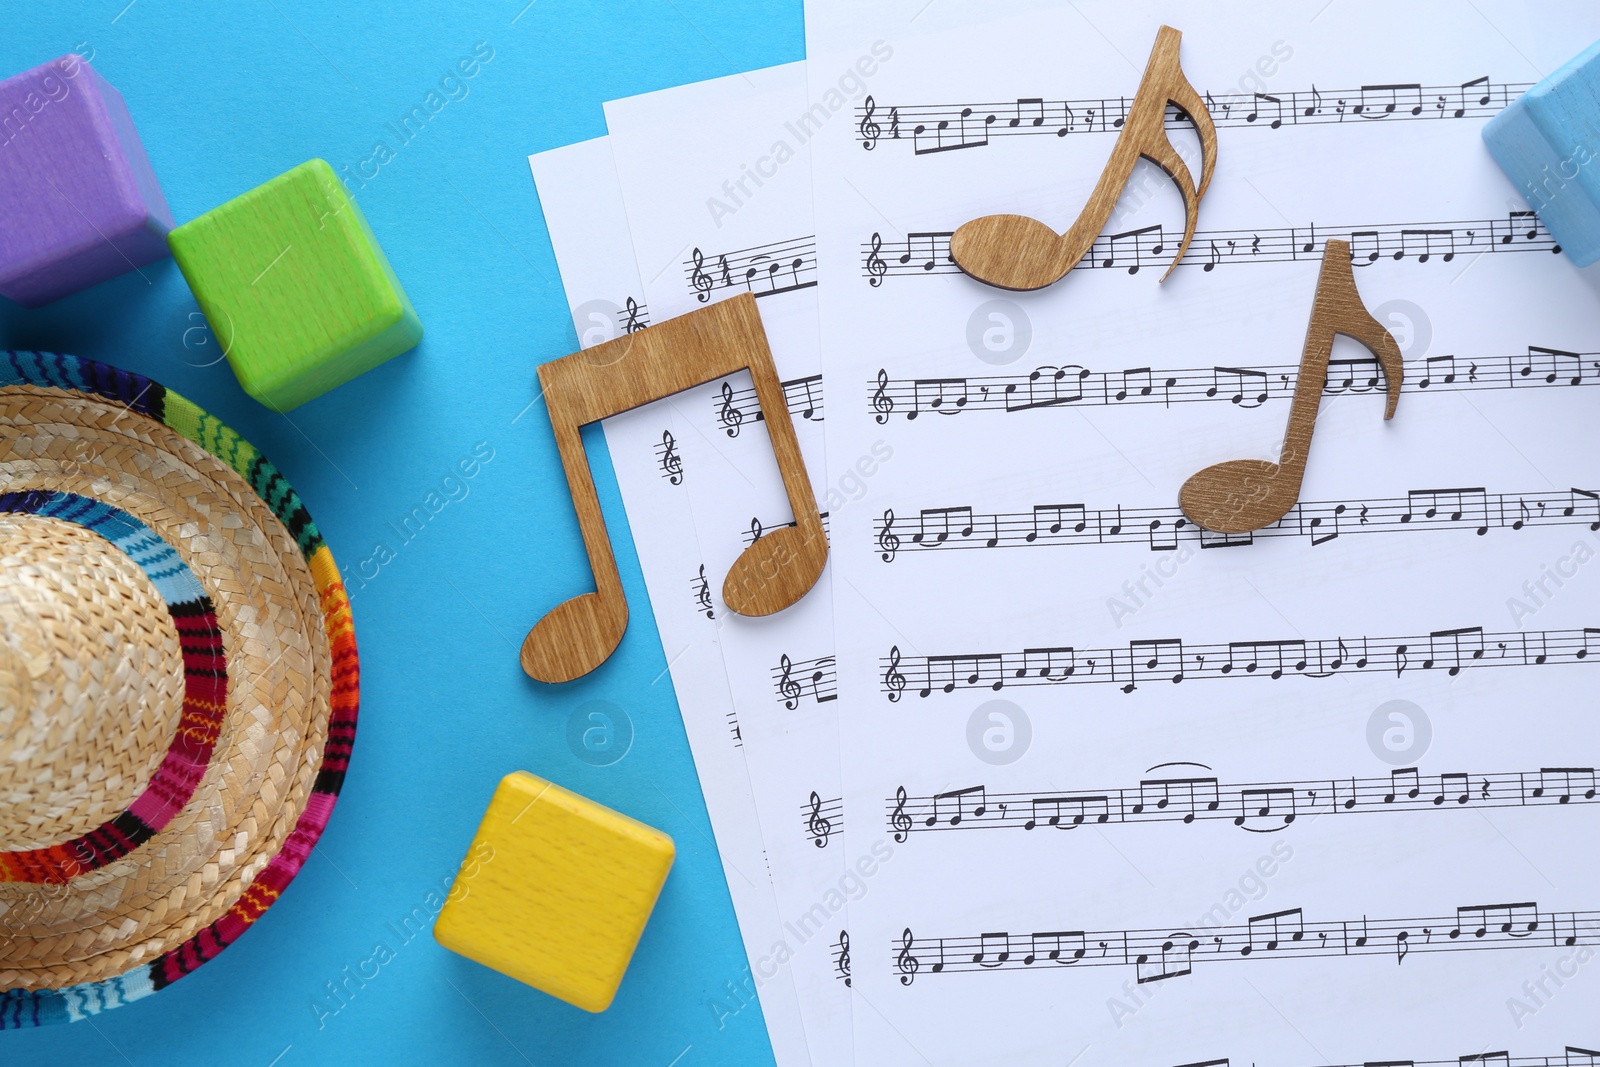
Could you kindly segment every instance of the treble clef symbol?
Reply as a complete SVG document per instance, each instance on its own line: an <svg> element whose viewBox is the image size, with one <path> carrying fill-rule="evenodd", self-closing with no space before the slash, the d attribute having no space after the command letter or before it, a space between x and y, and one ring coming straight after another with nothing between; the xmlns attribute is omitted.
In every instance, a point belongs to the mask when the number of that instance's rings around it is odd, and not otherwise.
<svg viewBox="0 0 1600 1067"><path fill-rule="evenodd" d="M875 122L873 117L876 111L876 105L873 96L868 95L865 100L865 113L859 127L859 131L863 140L863 148L869 151L874 148L881 133L881 127Z"/></svg>
<svg viewBox="0 0 1600 1067"><path fill-rule="evenodd" d="M699 610L703 611L708 619L715 619L714 609L705 565L701 564L699 568L696 589L696 603Z"/></svg>
<svg viewBox="0 0 1600 1067"><path fill-rule="evenodd" d="M832 828L831 821L821 815L822 802L818 792L812 791L809 799L811 810L807 823L807 832L813 836L815 847L820 848L826 847Z"/></svg>
<svg viewBox="0 0 1600 1067"><path fill-rule="evenodd" d="M897 645L891 648L887 669L884 678L884 684L890 702L898 702L906 686L906 678L897 670L901 660L901 654Z"/></svg>
<svg viewBox="0 0 1600 1067"><path fill-rule="evenodd" d="M881 552L881 559L885 562L892 562L896 556L900 541L899 537L893 532L892 528L895 523L895 517L892 509L886 509L882 521L882 528L877 539L877 545Z"/></svg>
<svg viewBox="0 0 1600 1067"><path fill-rule="evenodd" d="M714 285L714 279L703 271L704 255L699 248L695 247L692 252L693 270L691 276L691 284L696 291L697 301L704 303L710 300L710 292Z"/></svg>
<svg viewBox="0 0 1600 1067"><path fill-rule="evenodd" d="M877 388L872 397L872 406L876 413L874 417L876 422L881 425L887 423L890 415L895 406L895 401L887 394L888 378L886 369L880 369L877 376Z"/></svg>
<svg viewBox="0 0 1600 1067"><path fill-rule="evenodd" d="M731 384L725 381L722 385L720 391L722 402L719 412L719 420L726 430L727 435L731 438L736 438L739 434L744 415L740 407L734 404Z"/></svg>
<svg viewBox="0 0 1600 1067"><path fill-rule="evenodd" d="M752 544L761 539L765 532L762 524L757 516L752 518L749 529Z"/></svg>
<svg viewBox="0 0 1600 1067"><path fill-rule="evenodd" d="M680 485L683 481L683 467L681 458L676 451L676 440L670 431L664 431L662 438L662 453L660 459L663 475L673 485Z"/></svg>
<svg viewBox="0 0 1600 1067"><path fill-rule="evenodd" d="M912 818L904 811L907 800L907 794L904 786L899 786L896 791L896 805L891 815L891 825L894 831L894 839L898 842L905 842L912 825Z"/></svg>
<svg viewBox="0 0 1600 1067"><path fill-rule="evenodd" d="M784 698L784 704L786 708L792 710L797 708L802 691L802 686L791 678L792 666L790 658L785 654L780 659L781 675L778 685L779 694Z"/></svg>
<svg viewBox="0 0 1600 1067"><path fill-rule="evenodd" d="M640 320L640 306L634 298L628 297L626 303L626 310L627 316L623 329L624 334L631 334L646 328L646 323Z"/></svg>
<svg viewBox="0 0 1600 1067"><path fill-rule="evenodd" d="M915 976L920 967L920 962L911 950L915 943L913 935L909 928L905 928L902 935L901 942L902 946L896 956L896 966L900 974L900 983L904 986L910 986L913 982Z"/></svg>
<svg viewBox="0 0 1600 1067"><path fill-rule="evenodd" d="M871 239L871 249L866 266L869 277L869 284L874 287L880 287L889 267L880 254L883 244L880 232L874 232Z"/></svg>
<svg viewBox="0 0 1600 1067"><path fill-rule="evenodd" d="M850 946L849 936L847 930L841 930L836 945L838 952L836 963L836 968L846 987L851 987L851 979L850 968L851 962L849 950Z"/></svg>

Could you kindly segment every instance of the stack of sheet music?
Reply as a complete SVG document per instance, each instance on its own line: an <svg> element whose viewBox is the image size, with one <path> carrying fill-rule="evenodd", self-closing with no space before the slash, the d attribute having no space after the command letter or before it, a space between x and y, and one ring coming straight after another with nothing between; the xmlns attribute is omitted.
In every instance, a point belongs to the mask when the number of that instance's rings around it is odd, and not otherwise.
<svg viewBox="0 0 1600 1067"><path fill-rule="evenodd" d="M828 572L797 606L766 620L736 617L718 596L728 566L755 538L793 521L748 377L736 376L608 420L604 426L779 1065L979 1064L1162 1067L1198 1061L1284 1067L1393 1061L1592 1065L1600 1061L1600 920L1597 676L1600 666L1600 275L1574 270L1480 143L1483 124L1600 32L1591 2L1399 4L1367 0L1240 0L1227 4L806 0L808 60L606 104L609 136L530 159L581 343L588 346L746 292L755 294L831 541ZM1184 199L1162 169L1140 161L1090 253L1058 284L1024 294L984 286L950 258L951 231L976 217L1013 211L1067 231L1107 166L1162 24L1182 31L1181 67L1217 129L1218 159L1187 253L1163 283L1185 230ZM1322 404L1298 505L1255 535L1211 535L1183 518L1177 490L1195 471L1227 459L1277 459L1294 394ZM1350 242L1361 299L1402 346L1405 376L1395 420L1382 421L1386 381L1372 352L1340 337L1324 381L1297 378L1323 251L1330 238ZM1194 118L1168 107L1167 136L1197 181L1203 168ZM1590 165L1600 145L1575 145L1572 166Z"/></svg>

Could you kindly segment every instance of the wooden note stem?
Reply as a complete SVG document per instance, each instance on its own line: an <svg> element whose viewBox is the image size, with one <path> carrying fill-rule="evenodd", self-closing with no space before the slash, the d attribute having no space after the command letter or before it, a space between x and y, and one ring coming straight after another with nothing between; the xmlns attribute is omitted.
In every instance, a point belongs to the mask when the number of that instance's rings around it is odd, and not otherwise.
<svg viewBox="0 0 1600 1067"><path fill-rule="evenodd" d="M539 377L597 591L575 597L555 607L528 633L521 650L521 664L530 677L549 682L569 681L592 671L616 649L626 628L628 608L581 438L580 427L741 370L749 370L796 524L772 532L745 549L730 569L724 587L724 600L738 615L773 615L794 603L816 583L827 557L826 536L754 299L746 294L540 366Z"/></svg>
<svg viewBox="0 0 1600 1067"><path fill-rule="evenodd" d="M1191 476L1180 491L1180 506L1190 519L1205 529L1230 534L1251 532L1278 522L1295 504L1299 496L1335 336L1342 333L1372 350L1382 367L1387 386L1386 421L1395 415L1403 382L1403 358L1393 336L1367 311L1354 282L1349 244L1343 240L1327 239L1280 461L1236 460L1213 465Z"/></svg>

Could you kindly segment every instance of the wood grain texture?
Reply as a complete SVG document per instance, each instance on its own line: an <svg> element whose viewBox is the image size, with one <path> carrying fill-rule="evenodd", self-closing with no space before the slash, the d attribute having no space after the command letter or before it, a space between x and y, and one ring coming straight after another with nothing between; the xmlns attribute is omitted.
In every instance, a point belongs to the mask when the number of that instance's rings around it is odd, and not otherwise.
<svg viewBox="0 0 1600 1067"><path fill-rule="evenodd" d="M1180 505L1186 516L1203 528L1224 533L1244 533L1268 526L1282 518L1294 506L1299 496L1335 336L1340 333L1357 341L1374 353L1382 367L1387 385L1386 420L1394 417L1403 383L1403 358L1394 337L1367 311L1354 282L1349 243L1329 238L1325 248L1282 451L1278 464L1262 460L1233 460L1208 467L1187 479L1180 492Z"/></svg>
<svg viewBox="0 0 1600 1067"><path fill-rule="evenodd" d="M797 602L819 579L827 556L826 535L753 297L748 293L540 366L539 377L597 590L560 603L534 626L522 644L521 663L527 674L543 682L565 682L587 674L608 658L620 642L629 616L626 600L580 436L582 426L742 370L749 370L796 524L770 532L745 549L730 569L723 587L723 599L734 612L749 616L771 615Z"/></svg>
<svg viewBox="0 0 1600 1067"><path fill-rule="evenodd" d="M664 833L528 773L515 771L500 782L434 927L434 938L444 947L588 1011L603 1012L612 1002L676 855L673 840Z"/></svg>
<svg viewBox="0 0 1600 1067"><path fill-rule="evenodd" d="M1600 46L1598 42L1515 101L1485 126L1482 136L1496 160L1571 260L1581 268L1600 260Z"/></svg>
<svg viewBox="0 0 1600 1067"><path fill-rule="evenodd" d="M989 285L1022 292L1047 287L1066 275L1086 254L1108 221L1137 161L1142 157L1164 169L1184 197L1186 219L1184 236L1163 281L1185 255L1196 230L1199 206L1213 176L1217 155L1216 128L1202 99L1183 74L1179 60L1181 32L1162 25L1127 118L1109 160L1081 215L1063 236L1046 224L1024 216L1006 214L981 217L958 228L951 239L951 256L964 272ZM1198 186L1167 136L1164 123L1167 104L1172 103L1190 117L1201 139L1202 173Z"/></svg>

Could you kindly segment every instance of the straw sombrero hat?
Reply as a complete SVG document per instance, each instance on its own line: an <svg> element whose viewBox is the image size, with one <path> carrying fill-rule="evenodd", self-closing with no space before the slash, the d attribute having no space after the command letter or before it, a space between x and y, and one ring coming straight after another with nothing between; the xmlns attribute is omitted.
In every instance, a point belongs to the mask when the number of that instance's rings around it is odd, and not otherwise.
<svg viewBox="0 0 1600 1067"><path fill-rule="evenodd" d="M225 426L176 394L140 376L76 357L0 350L0 1030L73 1020L147 996L191 972L232 943L274 902L308 858L334 806L354 738L358 699L358 663L348 600L332 556L297 496L267 460Z"/></svg>

